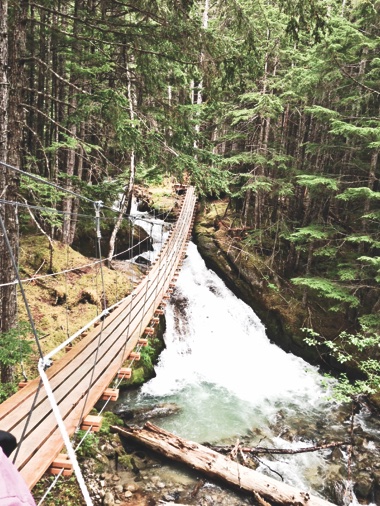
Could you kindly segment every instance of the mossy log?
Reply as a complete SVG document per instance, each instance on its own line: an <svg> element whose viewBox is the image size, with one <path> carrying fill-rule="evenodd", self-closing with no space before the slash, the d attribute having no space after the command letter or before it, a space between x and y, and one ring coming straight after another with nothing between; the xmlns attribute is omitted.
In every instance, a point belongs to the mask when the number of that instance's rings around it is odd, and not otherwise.
<svg viewBox="0 0 380 506"><path fill-rule="evenodd" d="M332 506L334 504L306 492L300 491L291 486L266 476L258 472L241 465L203 445L186 440L148 422L141 428L112 426L110 429L129 439L142 444L166 457L184 463L214 479L221 480L233 486L278 505L295 506Z"/></svg>

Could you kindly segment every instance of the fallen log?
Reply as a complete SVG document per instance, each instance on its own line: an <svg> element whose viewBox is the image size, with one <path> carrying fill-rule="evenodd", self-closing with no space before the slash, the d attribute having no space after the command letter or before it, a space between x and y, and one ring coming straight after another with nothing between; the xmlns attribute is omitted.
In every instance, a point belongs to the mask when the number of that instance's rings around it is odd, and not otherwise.
<svg viewBox="0 0 380 506"><path fill-rule="evenodd" d="M278 505L293 506L333 506L333 503L312 495L307 492L299 491L293 487L257 472L237 463L205 446L191 441L186 440L154 425L148 421L143 428L111 426L112 430L129 439L142 444L166 457L186 464L212 478L224 481L249 493L271 501Z"/></svg>

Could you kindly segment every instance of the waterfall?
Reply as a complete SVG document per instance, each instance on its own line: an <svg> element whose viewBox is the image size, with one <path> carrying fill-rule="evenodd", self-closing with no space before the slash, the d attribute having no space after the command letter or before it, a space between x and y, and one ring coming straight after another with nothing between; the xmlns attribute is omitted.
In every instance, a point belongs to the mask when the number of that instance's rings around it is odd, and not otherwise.
<svg viewBox="0 0 380 506"><path fill-rule="evenodd" d="M324 378L317 368L290 353L285 352L268 340L263 325L250 307L232 293L215 273L207 268L195 245L190 243L185 261L166 313L165 349L161 354L155 370L156 376L140 388L138 392L127 392L122 403L135 408L148 407L158 403L175 403L180 411L157 421L158 425L189 440L222 444L235 444L237 439L243 440L245 445L293 449L312 446L325 439L329 441L343 441L347 439L347 425L351 413L342 411L342 407L328 397L333 380ZM331 449L294 455L280 455L275 458L261 455L258 470L273 477L282 477L284 481L300 489L325 497L339 485L338 495L344 495L344 478L340 473L341 466L345 467L346 456L342 450L340 465L330 459ZM345 504L358 504L353 493Z"/></svg>

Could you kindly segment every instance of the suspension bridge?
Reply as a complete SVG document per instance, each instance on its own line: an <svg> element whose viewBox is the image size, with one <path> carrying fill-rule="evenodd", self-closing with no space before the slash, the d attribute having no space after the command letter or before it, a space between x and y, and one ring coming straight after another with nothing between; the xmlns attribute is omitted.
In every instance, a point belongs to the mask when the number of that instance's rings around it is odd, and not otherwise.
<svg viewBox="0 0 380 506"><path fill-rule="evenodd" d="M154 327L159 323L159 316L164 314L166 304L173 290L185 254L193 223L196 199L194 187L187 187L181 200L178 218L160 252L148 271L128 296L105 310L55 350L40 358L38 368L40 376L28 382L15 394L0 405L0 429L11 432L20 441L13 457L15 465L31 490L48 469L54 474L68 474L75 471L87 504L91 504L81 473L70 439L77 430L93 431L100 430L101 416L89 414L100 399L106 402L117 400L118 386L123 378L128 378L132 374L131 363L139 359L141 348L155 331ZM66 353L60 359L51 360L55 353L65 349ZM71 345L75 337L80 339L77 344ZM61 452L66 446L66 453Z"/></svg>

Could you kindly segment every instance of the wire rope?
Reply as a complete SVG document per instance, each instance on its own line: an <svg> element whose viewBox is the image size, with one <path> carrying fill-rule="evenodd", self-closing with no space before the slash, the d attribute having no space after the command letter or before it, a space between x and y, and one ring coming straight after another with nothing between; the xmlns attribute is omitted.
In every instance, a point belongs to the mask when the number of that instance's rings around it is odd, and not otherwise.
<svg viewBox="0 0 380 506"><path fill-rule="evenodd" d="M65 445L70 460L72 464L78 482L87 506L93 506L93 503L91 499L85 482L73 447L68 434L53 392L50 386L49 380L45 372L46 365L44 359L40 359L38 365L38 370L46 391L47 396L49 400Z"/></svg>
<svg viewBox="0 0 380 506"><path fill-rule="evenodd" d="M72 195L78 198L94 204L96 202L92 200L71 190L68 189L44 179L31 173L29 173L19 168L13 166L4 162L0 161L0 165L2 165L7 168L23 175L40 183L45 184L49 186L54 188Z"/></svg>
<svg viewBox="0 0 380 506"><path fill-rule="evenodd" d="M68 300L69 296L68 289L68 274L69 268L68 270L69 262L69 247L67 243L66 245L66 266L67 268L65 274L65 313L66 333L66 337L68 338L70 334L69 333L69 313Z"/></svg>
<svg viewBox="0 0 380 506"><path fill-rule="evenodd" d="M80 213L60 210L46 206L41 206L37 205L29 204L25 202L15 201L11 201L6 199L0 198L0 203L5 204L36 210L48 212L59 215L69 215L75 217L93 219L93 215L89 214ZM141 221L150 222L154 220L146 218L140 215L128 214L123 215L123 219L127 219L131 218L138 219ZM105 221L115 219L104 215L100 218ZM104 209L109 209L107 206L103 206ZM166 216L170 214L171 210L169 210Z"/></svg>
<svg viewBox="0 0 380 506"><path fill-rule="evenodd" d="M26 420L17 447L16 451L13 457L13 464L15 464L15 462L18 456L20 449L25 437L26 431L29 425L32 414L34 409L37 402L37 399L42 386L42 380L40 379L34 398Z"/></svg>
<svg viewBox="0 0 380 506"><path fill-rule="evenodd" d="M62 475L64 471L64 468L61 468L61 469L55 477L53 481L45 492L44 494L38 503L37 506L41 506L46 498L54 488L56 485L59 479Z"/></svg>
<svg viewBox="0 0 380 506"><path fill-rule="evenodd" d="M41 275L37 275L30 278L21 279L22 283L30 282L41 279L62 275L66 273L72 272L86 268L94 266L101 263L105 263L108 259L103 259L99 260L96 260L93 262L68 269L56 272L57 273L50 273ZM112 258L123 255L123 254L127 253L133 249L133 247L131 247L126 250L114 255ZM13 285L18 283L18 280L14 280L14 281L6 283L0 284L0 287ZM142 239L141 243L145 241Z"/></svg>

